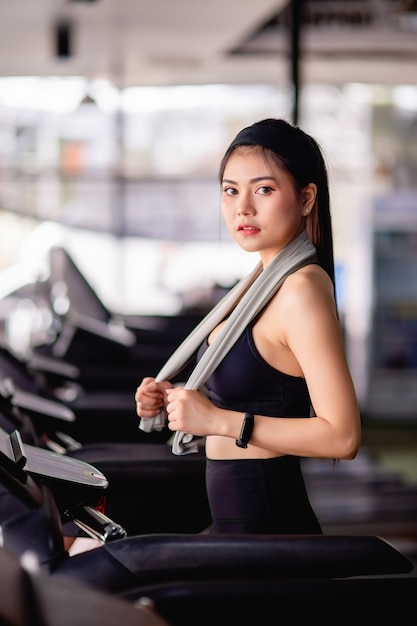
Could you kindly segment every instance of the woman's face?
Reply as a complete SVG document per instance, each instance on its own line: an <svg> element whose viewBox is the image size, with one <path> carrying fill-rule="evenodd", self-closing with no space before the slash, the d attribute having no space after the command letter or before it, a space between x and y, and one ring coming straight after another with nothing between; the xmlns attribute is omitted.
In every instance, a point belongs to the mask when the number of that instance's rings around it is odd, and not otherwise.
<svg viewBox="0 0 417 626"><path fill-rule="evenodd" d="M315 199L315 185L306 187L300 197L296 190L292 177L284 170L279 168L275 163L267 163L261 151L246 147L241 147L232 152L225 168L221 185L221 204L223 216L228 229L235 241L246 251L256 251L260 253L264 266L305 228L305 213L310 205L309 195L312 190Z"/></svg>

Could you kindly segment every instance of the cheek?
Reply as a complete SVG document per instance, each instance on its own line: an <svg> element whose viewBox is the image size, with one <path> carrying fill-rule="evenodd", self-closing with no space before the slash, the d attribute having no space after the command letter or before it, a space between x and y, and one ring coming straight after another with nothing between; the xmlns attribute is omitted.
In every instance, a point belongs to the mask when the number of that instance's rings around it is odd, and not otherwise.
<svg viewBox="0 0 417 626"><path fill-rule="evenodd" d="M281 210L281 215L285 220L290 222L293 221L297 221L302 218L302 206L295 200L292 202L288 202L282 205Z"/></svg>
<svg viewBox="0 0 417 626"><path fill-rule="evenodd" d="M302 219L302 216L300 212L294 208L286 208L278 212L271 212L269 218L271 219L265 221L270 223L270 228L276 232L284 231L287 229L292 229L297 226Z"/></svg>

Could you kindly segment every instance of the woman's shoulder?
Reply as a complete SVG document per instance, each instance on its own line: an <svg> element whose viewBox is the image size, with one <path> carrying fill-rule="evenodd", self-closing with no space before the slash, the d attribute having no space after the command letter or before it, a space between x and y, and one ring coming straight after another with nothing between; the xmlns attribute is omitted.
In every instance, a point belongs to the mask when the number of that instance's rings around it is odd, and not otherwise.
<svg viewBox="0 0 417 626"><path fill-rule="evenodd" d="M286 315L292 315L299 312L311 312L315 307L324 305L334 307L334 289L333 284L326 271L317 264L310 264L294 272L288 276L275 296L273 303L278 309Z"/></svg>

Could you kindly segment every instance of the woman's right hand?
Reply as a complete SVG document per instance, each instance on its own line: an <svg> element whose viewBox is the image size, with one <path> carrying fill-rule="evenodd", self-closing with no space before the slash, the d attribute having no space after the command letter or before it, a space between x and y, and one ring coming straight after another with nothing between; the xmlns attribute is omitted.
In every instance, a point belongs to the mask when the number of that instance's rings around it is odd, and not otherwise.
<svg viewBox="0 0 417 626"><path fill-rule="evenodd" d="M156 382L154 377L145 377L137 388L135 395L136 411L138 416L144 418L150 418L154 417L159 413L161 409L165 408L167 403L166 390L174 387L169 381L164 381Z"/></svg>

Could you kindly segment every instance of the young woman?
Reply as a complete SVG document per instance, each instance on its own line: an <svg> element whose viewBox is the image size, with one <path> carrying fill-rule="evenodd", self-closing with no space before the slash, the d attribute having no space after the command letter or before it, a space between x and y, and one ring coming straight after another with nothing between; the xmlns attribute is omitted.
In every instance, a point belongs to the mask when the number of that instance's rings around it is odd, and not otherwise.
<svg viewBox="0 0 417 626"><path fill-rule="evenodd" d="M242 130L227 149L220 168L221 206L226 225L236 243L245 251L258 253L264 269L304 232L315 249L317 256L288 275L273 296L249 324L206 382L204 391L173 386L168 380L143 379L135 394L137 414L145 421L165 408L169 429L206 437L207 489L212 517L211 533L321 533L321 527L309 501L300 466L300 457L354 459L360 446L361 428L358 404L345 353L335 299L333 247L327 171L320 148L312 137L283 120L268 118ZM196 355L197 361L220 331L225 320L212 330Z"/></svg>

